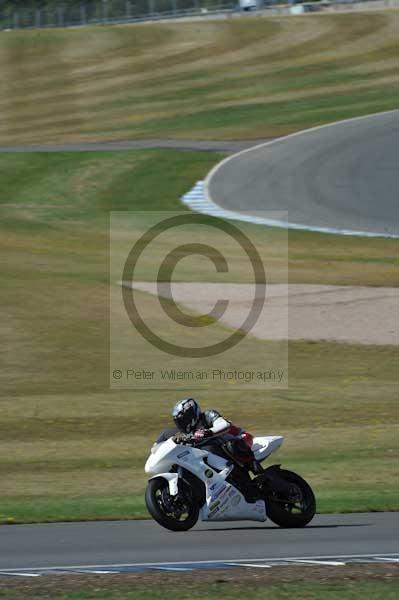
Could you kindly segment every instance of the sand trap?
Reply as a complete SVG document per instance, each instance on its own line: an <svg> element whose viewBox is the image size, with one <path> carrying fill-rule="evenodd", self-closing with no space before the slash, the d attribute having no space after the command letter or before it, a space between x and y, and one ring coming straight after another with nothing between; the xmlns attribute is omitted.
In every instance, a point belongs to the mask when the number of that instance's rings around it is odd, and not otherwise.
<svg viewBox="0 0 399 600"><path fill-rule="evenodd" d="M267 288L267 299L261 315L251 332L256 337L275 340L287 338L287 314L288 316L288 339L324 340L364 344L399 344L399 288L337 286L298 284L270 284ZM232 327L239 327L245 319L251 306L254 295L254 286L249 284L184 283L174 283L172 287L174 301L198 313L207 313L213 308L218 299L229 299L229 306L221 320ZM145 282L134 282L134 289L156 294L156 284ZM164 296L169 296L165 290L161 290Z"/></svg>

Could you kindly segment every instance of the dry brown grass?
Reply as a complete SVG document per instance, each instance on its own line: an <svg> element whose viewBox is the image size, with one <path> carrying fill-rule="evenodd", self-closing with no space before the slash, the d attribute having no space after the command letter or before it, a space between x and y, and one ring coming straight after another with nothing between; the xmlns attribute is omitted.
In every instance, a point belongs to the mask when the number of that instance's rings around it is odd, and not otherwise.
<svg viewBox="0 0 399 600"><path fill-rule="evenodd" d="M381 110L396 106L399 73L397 68L399 12L392 10L367 13L238 19L197 22L100 27L54 31L10 32L0 37L0 144L134 138L154 136L212 138L268 137L337 118ZM337 98L326 106L333 93Z"/></svg>

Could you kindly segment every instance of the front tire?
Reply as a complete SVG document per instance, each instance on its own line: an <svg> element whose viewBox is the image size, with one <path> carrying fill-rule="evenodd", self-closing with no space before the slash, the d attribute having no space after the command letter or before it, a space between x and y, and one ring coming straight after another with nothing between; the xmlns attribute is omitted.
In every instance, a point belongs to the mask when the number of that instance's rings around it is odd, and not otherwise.
<svg viewBox="0 0 399 600"><path fill-rule="evenodd" d="M192 528L198 520L199 512L199 508L198 504L191 494L189 488L185 485L176 498L170 496L168 481L160 477L160 478L151 479L148 483L145 494L145 500L147 508L152 517L162 526L172 531L186 531Z"/></svg>
<svg viewBox="0 0 399 600"><path fill-rule="evenodd" d="M316 502L314 494L308 483L301 477L293 472L285 470L279 470L279 476L289 483L292 490L292 497L282 499L273 494L268 494L265 499L267 516L278 526L288 528L298 528L305 527L314 517L316 510Z"/></svg>

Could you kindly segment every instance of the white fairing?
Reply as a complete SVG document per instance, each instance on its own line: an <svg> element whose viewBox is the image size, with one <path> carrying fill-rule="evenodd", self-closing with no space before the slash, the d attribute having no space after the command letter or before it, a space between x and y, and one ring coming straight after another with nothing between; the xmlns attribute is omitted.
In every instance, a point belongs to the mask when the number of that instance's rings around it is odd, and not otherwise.
<svg viewBox="0 0 399 600"><path fill-rule="evenodd" d="M258 461L262 461L266 458L273 452L279 448L282 444L284 439L282 436L267 436L263 437L255 437L253 440L252 450L253 450L255 457Z"/></svg>
<svg viewBox="0 0 399 600"><path fill-rule="evenodd" d="M264 522L266 518L265 502L259 499L254 503L248 503L240 492L232 485L224 480L221 473L214 476L207 487L207 493L206 502L201 509L201 519L204 521L220 521L251 520Z"/></svg>
<svg viewBox="0 0 399 600"><path fill-rule="evenodd" d="M233 469L230 462L221 457L199 448L177 444L171 438L164 442L154 445L145 466L145 472L156 477L162 477L168 481L170 494L175 496L178 492L178 473L170 472L174 464L183 467L195 475L205 484L206 492L206 501L201 510L201 520L206 521L218 521L241 520L266 521L265 501L259 500L251 503L247 502L241 492L225 480ZM262 460L270 454L282 444L283 439L280 435L254 438L253 450L257 459Z"/></svg>

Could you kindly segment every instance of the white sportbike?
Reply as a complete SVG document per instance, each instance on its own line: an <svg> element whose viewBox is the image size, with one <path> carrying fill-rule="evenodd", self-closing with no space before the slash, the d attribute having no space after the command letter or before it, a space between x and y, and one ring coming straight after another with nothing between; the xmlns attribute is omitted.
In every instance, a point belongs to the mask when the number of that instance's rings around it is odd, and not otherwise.
<svg viewBox="0 0 399 600"><path fill-rule="evenodd" d="M203 521L230 521L247 520L263 522L268 518L281 527L303 527L311 521L316 511L316 504L313 492L308 483L298 475L274 465L264 469L262 473L252 477L245 466L238 463L228 451L223 440L217 439L195 442L183 435L178 434L163 441L159 441L154 444L145 466L145 472L152 475L148 483L145 495L146 505L152 517L162 526L173 531L186 531L193 527L199 518ZM254 437L252 449L258 462L261 462L281 446L284 438L280 436Z"/></svg>

